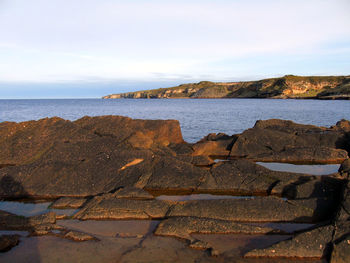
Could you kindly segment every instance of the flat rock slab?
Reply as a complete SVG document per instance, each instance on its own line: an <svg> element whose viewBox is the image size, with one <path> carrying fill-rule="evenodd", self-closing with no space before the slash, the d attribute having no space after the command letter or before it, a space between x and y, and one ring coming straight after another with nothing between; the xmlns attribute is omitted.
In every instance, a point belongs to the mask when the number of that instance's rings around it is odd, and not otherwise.
<svg viewBox="0 0 350 263"><path fill-rule="evenodd" d="M165 158L159 158L156 160L152 170L152 174L149 179L144 189L151 191L151 192L160 190L165 191L192 191L198 188L199 184L209 176L209 171L195 166L190 163L184 162L172 157Z"/></svg>
<svg viewBox="0 0 350 263"><path fill-rule="evenodd" d="M74 218L83 220L92 219L140 219L163 218L166 214L170 206L168 202L157 200L137 200L121 199L117 198L113 195L107 195L102 197L96 197L91 201L74 216Z"/></svg>
<svg viewBox="0 0 350 263"><path fill-rule="evenodd" d="M174 217L161 221L154 233L157 235L166 236L172 236L181 238L186 239L193 243L197 240L190 235L194 233L213 234L227 234L231 233L238 234L273 234L282 233L282 231L276 231L275 229L267 227L262 227L246 224L238 223L230 221L206 218L184 217Z"/></svg>
<svg viewBox="0 0 350 263"><path fill-rule="evenodd" d="M115 193L115 197L118 198L132 199L143 200L149 200L154 199L154 196L149 193L143 189L134 187L125 187L120 189Z"/></svg>
<svg viewBox="0 0 350 263"><path fill-rule="evenodd" d="M200 200L180 202L170 208L170 210L167 214L168 217L190 216L202 218L208 218L246 222L280 222L284 221L289 222L295 222L306 223L324 220L324 214L316 212L320 201L316 199L298 200L289 200L287 201L280 198L269 196L271 197L256 197L252 199L236 199L214 200Z"/></svg>
<svg viewBox="0 0 350 263"><path fill-rule="evenodd" d="M299 234L291 239L284 241L280 242L269 247L264 249L259 249L253 250L245 254L246 257L276 257L299 258L308 258L319 259L326 256L328 252L330 242L332 241L332 235L335 227L331 226L326 226L317 228L313 230Z"/></svg>
<svg viewBox="0 0 350 263"><path fill-rule="evenodd" d="M50 205L51 208L58 209L68 209L66 208L76 209L81 208L87 200L88 199L82 198L64 197L58 198L55 202Z"/></svg>
<svg viewBox="0 0 350 263"><path fill-rule="evenodd" d="M207 191L230 192L237 195L267 195L271 193L278 195L282 195L284 188L288 185L300 180L301 177L305 181L314 179L315 177L308 175L273 171L266 168L251 161L242 159L234 160L220 162L212 166L210 173L204 182L199 185L198 190Z"/></svg>

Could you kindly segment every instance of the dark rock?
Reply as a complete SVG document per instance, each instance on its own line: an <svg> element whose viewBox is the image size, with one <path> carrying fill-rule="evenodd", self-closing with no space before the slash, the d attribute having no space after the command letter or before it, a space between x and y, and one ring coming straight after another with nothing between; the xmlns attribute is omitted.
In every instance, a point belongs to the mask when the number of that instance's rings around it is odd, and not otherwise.
<svg viewBox="0 0 350 263"><path fill-rule="evenodd" d="M88 199L82 198L65 197L61 197L52 204L51 205L50 207L52 208L59 209L65 209L69 208L76 209L82 207L87 200Z"/></svg>
<svg viewBox="0 0 350 263"><path fill-rule="evenodd" d="M138 182L141 177L148 173L151 168L156 149L171 145L176 148L176 144L184 144L178 121L159 121L133 120L129 118L117 116L104 116L100 117L85 117L74 122L66 121L59 118L46 119L22 123L0 123L0 136L5 139L0 141L0 164L16 164L16 166L7 165L0 170L0 196L5 198L32 197L52 197L69 196L84 197L109 192L121 187L132 186ZM169 147L169 153L173 152Z"/></svg>
<svg viewBox="0 0 350 263"><path fill-rule="evenodd" d="M19 244L20 240L18 235L0 235L0 252L6 252L10 250L12 248Z"/></svg>
<svg viewBox="0 0 350 263"><path fill-rule="evenodd" d="M212 166L210 173L205 180L198 188L199 190L204 191L222 192L231 193L237 195L267 195L271 193L281 195L284 187L298 180L303 175L283 172L272 171L266 168L248 160L232 160L228 161L220 162ZM312 178L312 176L305 175L306 178Z"/></svg>
<svg viewBox="0 0 350 263"><path fill-rule="evenodd" d="M215 163L212 159L207 156L199 155L201 156L193 156L192 163L193 165L198 166L209 166Z"/></svg>
<svg viewBox="0 0 350 263"><path fill-rule="evenodd" d="M310 231L302 233L297 235L291 239L284 241L280 242L269 247L264 249L256 249L249 252L244 255L247 257L278 257L301 258L310 258L314 259L321 258L325 257L329 252L329 245L332 239L333 226L323 226Z"/></svg>
<svg viewBox="0 0 350 263"><path fill-rule="evenodd" d="M175 144L183 143L183 140L179 123L177 120L140 120L119 116L102 116L98 117L84 117L74 122L75 124L100 136L106 136L113 137L117 142L127 141L135 147L148 148L154 145L158 145L167 146L172 143Z"/></svg>
<svg viewBox="0 0 350 263"><path fill-rule="evenodd" d="M347 236L342 240L338 243L334 245L334 247L330 263L348 263L350 258L350 234Z"/></svg>
<svg viewBox="0 0 350 263"><path fill-rule="evenodd" d="M108 194L96 197L86 204L79 212L74 215L74 218L83 220L92 219L144 219L161 218L165 216L170 206L170 204L164 201L154 200L138 200L120 199L114 194Z"/></svg>
<svg viewBox="0 0 350 263"><path fill-rule="evenodd" d="M136 199L143 200L147 200L154 199L154 197L146 191L140 188L132 187L127 187L119 189L115 194L116 199L117 198Z"/></svg>
<svg viewBox="0 0 350 263"><path fill-rule="evenodd" d="M193 145L192 147L194 151L193 154L195 156L202 155L206 156L221 157L227 157L229 154L232 146L235 140L237 139L236 136L229 136L225 134L209 134L201 140Z"/></svg>
<svg viewBox="0 0 350 263"><path fill-rule="evenodd" d="M343 150L346 146L346 132L340 128L336 129L319 127L310 125L297 124L291 121L273 119L264 121L257 121L254 127L243 132L234 144L231 150L230 157L244 157L256 160L267 161L294 162L317 162L321 163L340 162L347 158L347 152Z"/></svg>
<svg viewBox="0 0 350 263"><path fill-rule="evenodd" d="M279 233L272 228L266 227L261 227L252 225L233 222L232 221L213 219L206 218L184 217L174 217L161 221L154 233L157 235L166 236L172 236L189 240L192 243L197 240L190 235L194 233L215 234L227 234L231 233L238 234L258 234Z"/></svg>
<svg viewBox="0 0 350 263"><path fill-rule="evenodd" d="M246 222L294 222L307 223L321 221L325 219L328 215L326 210L333 204L331 203L323 207L320 204L318 199L294 200L285 201L276 197L254 197L256 198L238 199L208 200L200 200L180 202L172 206L167 214L168 217L190 216L195 217L237 221Z"/></svg>
<svg viewBox="0 0 350 263"><path fill-rule="evenodd" d="M209 171L198 167L193 166L192 164L180 161L175 158L167 157L169 158L158 158L155 162L153 167L152 174L149 179L145 187L149 192L162 191L169 192L173 191L178 192L190 192L196 189L203 180L209 175Z"/></svg>

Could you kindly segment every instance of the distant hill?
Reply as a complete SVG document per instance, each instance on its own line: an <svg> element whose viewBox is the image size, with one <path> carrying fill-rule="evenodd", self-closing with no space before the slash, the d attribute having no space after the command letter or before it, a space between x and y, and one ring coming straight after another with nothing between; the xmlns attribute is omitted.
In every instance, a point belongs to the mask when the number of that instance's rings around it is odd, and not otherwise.
<svg viewBox="0 0 350 263"><path fill-rule="evenodd" d="M310 98L317 99L350 99L350 76L301 76L288 75L278 78L272 78L255 81L233 82L218 82L202 81L198 83L183 84L178 86L173 87L116 94L109 95L102 98L106 99L135 98L283 98L281 99L295 98L306 99Z"/></svg>

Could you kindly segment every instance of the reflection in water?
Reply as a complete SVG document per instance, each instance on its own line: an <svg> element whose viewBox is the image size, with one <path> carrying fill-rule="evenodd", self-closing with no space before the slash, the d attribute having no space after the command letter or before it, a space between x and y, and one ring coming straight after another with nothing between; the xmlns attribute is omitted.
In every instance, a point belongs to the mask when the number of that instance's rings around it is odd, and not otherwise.
<svg viewBox="0 0 350 263"><path fill-rule="evenodd" d="M243 196L223 195L203 194L193 194L189 195L161 195L155 198L158 200L176 201L180 201L199 200L204 200L223 199L252 199L255 197L253 196Z"/></svg>
<svg viewBox="0 0 350 263"><path fill-rule="evenodd" d="M138 237L147 235L153 232L159 223L161 221L151 220L105 220L101 221L89 220L84 221L76 220L62 220L57 223L66 228L75 230L87 233L93 235L108 237Z"/></svg>
<svg viewBox="0 0 350 263"><path fill-rule="evenodd" d="M307 165L301 165L286 163L263 162L256 162L256 164L263 166L271 170L278 171L292 172L297 173L301 173L315 175L325 175L334 173L338 172L338 170L340 166L340 164L329 164Z"/></svg>

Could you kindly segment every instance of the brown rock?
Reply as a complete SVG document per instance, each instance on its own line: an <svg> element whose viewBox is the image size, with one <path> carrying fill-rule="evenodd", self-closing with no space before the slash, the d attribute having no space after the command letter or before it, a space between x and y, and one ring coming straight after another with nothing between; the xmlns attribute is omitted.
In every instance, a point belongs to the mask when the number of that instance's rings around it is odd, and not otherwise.
<svg viewBox="0 0 350 263"><path fill-rule="evenodd" d="M18 235L0 235L0 252L6 252L8 251L13 247L19 244L20 240Z"/></svg>
<svg viewBox="0 0 350 263"><path fill-rule="evenodd" d="M300 258L310 258L314 259L321 258L325 257L328 252L329 248L329 244L332 239L332 235L334 228L333 226L323 226L310 231L302 233L297 235L291 239L284 241L280 242L269 247L264 249L256 249L249 252L244 255L247 257L277 257Z"/></svg>
<svg viewBox="0 0 350 263"><path fill-rule="evenodd" d="M231 137L225 134L210 134L192 146L193 150L194 150L193 155L196 156L200 155L218 157L227 157L229 154L233 143L236 139L235 135Z"/></svg>
<svg viewBox="0 0 350 263"><path fill-rule="evenodd" d="M109 192L121 187L132 186L138 182L143 176L148 174L155 154L147 148L155 149L169 145L184 144L178 121L159 121L133 120L129 118L117 116L104 116L100 117L85 117L74 122L66 121L59 118L54 118L22 123L0 123L0 136L5 139L0 141L0 164L4 167L0 169L0 196L5 198L24 197L52 197L69 196L84 197ZM135 162L140 159L143 162ZM148 140L153 142L148 144Z"/></svg>
<svg viewBox="0 0 350 263"><path fill-rule="evenodd" d="M96 197L93 199L84 207L77 213L74 216L74 218L83 220L92 219L142 219L161 218L165 216L170 206L170 204L164 201L154 200L138 200L120 199L115 196L115 194L108 194L101 197Z"/></svg>
<svg viewBox="0 0 350 263"><path fill-rule="evenodd" d="M244 222L296 222L305 223L321 221L328 217L327 210L334 203L329 203L328 205L320 204L320 200L316 199L298 200L292 200L286 201L276 197L254 197L256 198L238 199L206 200L199 200L180 202L171 207L167 215L169 217L192 216L190 217L206 218L237 221Z"/></svg>
<svg viewBox="0 0 350 263"><path fill-rule="evenodd" d="M254 127L243 132L234 144L231 150L230 157L244 157L256 160L268 161L295 162L317 162L321 163L340 162L347 158L347 152L341 149L346 149L346 132L341 129L336 129L297 124L291 121L273 119L264 121L257 121Z"/></svg>
<svg viewBox="0 0 350 263"><path fill-rule="evenodd" d="M116 199L117 198L134 199L145 200L149 200L154 199L154 195L153 197L151 194L144 190L140 188L132 187L127 187L119 189L115 194Z"/></svg>
<svg viewBox="0 0 350 263"><path fill-rule="evenodd" d="M65 197L61 197L52 204L50 206L51 208L58 209L65 209L69 208L76 209L81 208L87 200L88 199L82 198Z"/></svg>
<svg viewBox="0 0 350 263"><path fill-rule="evenodd" d="M172 236L189 240L192 243L197 240L190 235L194 233L213 234L227 234L231 233L238 234L257 234L278 233L274 229L267 227L262 227L246 224L238 223L230 221L206 218L184 217L174 217L161 221L157 228L155 232L156 235L167 236Z"/></svg>
<svg viewBox="0 0 350 263"><path fill-rule="evenodd" d="M92 236L82 232L76 231L70 230L72 231L67 232L64 236L66 238L76 241L83 242L81 241L97 240L96 238Z"/></svg>

